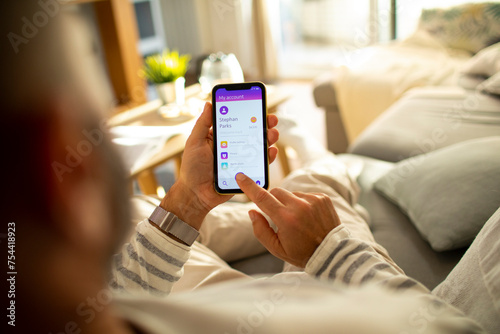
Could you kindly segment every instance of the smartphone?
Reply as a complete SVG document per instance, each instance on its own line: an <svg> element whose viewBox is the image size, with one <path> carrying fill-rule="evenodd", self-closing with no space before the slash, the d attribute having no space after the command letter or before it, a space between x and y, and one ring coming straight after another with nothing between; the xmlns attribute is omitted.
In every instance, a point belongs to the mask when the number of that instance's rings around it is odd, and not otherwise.
<svg viewBox="0 0 500 334"><path fill-rule="evenodd" d="M224 84L216 85L212 91L214 160L214 182L215 190L221 194L233 194L242 193L235 179L236 174L241 172L255 181L257 185L267 189L269 184L268 158L266 89L264 84L260 82L248 82L246 83Z"/></svg>

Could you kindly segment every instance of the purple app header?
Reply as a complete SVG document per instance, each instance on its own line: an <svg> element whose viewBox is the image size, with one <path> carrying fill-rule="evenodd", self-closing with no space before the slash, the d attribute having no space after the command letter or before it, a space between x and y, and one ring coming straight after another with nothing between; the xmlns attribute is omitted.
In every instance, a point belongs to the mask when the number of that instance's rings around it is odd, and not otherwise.
<svg viewBox="0 0 500 334"><path fill-rule="evenodd" d="M227 89L223 88L217 90L216 95L216 102L242 101L247 100L258 100L262 99L262 91L260 87L256 86L252 86L251 89L243 90L232 90L228 91Z"/></svg>

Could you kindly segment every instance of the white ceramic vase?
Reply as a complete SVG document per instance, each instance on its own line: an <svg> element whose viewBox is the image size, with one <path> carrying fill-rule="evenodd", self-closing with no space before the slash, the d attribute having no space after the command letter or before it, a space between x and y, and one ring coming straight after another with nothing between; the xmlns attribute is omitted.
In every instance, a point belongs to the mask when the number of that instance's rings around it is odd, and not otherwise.
<svg viewBox="0 0 500 334"><path fill-rule="evenodd" d="M163 104L175 104L180 106L184 105L185 99L185 77L180 77L172 82L164 83L156 85L156 89L159 97L162 100Z"/></svg>

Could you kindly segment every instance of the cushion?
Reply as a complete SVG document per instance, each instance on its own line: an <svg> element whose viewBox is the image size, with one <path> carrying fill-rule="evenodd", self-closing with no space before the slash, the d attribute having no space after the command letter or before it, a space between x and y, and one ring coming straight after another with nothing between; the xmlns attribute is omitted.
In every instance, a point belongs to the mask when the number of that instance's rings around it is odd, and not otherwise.
<svg viewBox="0 0 500 334"><path fill-rule="evenodd" d="M423 9L418 27L430 33L435 37L444 45L451 48L465 50L474 53L478 52L485 47L499 41L500 39L500 3L481 3L477 4L467 4L444 9Z"/></svg>
<svg viewBox="0 0 500 334"><path fill-rule="evenodd" d="M461 260L444 281L431 292L461 310L467 315L478 322L486 330L490 333L500 333L500 207L485 225Z"/></svg>
<svg viewBox="0 0 500 334"><path fill-rule="evenodd" d="M461 69L463 73L470 75L490 77L500 71L500 43L497 43L482 50L477 54L466 62Z"/></svg>
<svg viewBox="0 0 500 334"><path fill-rule="evenodd" d="M476 90L466 91L457 87L423 87L412 89L376 119L348 148L349 153L367 156L382 160L396 162L457 143L473 139L500 135L500 99L486 94L478 94Z"/></svg>
<svg viewBox="0 0 500 334"><path fill-rule="evenodd" d="M356 165L362 164L361 169L356 175L356 179L362 190L359 199L359 204L366 208L370 215L370 228L377 243L384 247L399 267L404 270L405 274L417 280L431 290L443 281L460 260L465 252L464 248L445 252L435 252L421 236L409 219L397 206L373 189L374 183L382 176L392 169L395 164L352 154L337 155L338 159L347 165L349 170L357 170Z"/></svg>
<svg viewBox="0 0 500 334"><path fill-rule="evenodd" d="M375 189L395 203L405 212L416 227L424 239L428 241L433 249L437 251L451 250L469 245L487 220L500 205L500 137L489 137L460 143L422 155L411 158L397 163L394 168L378 180L375 184Z"/></svg>
<svg viewBox="0 0 500 334"><path fill-rule="evenodd" d="M479 90L485 92L489 94L498 95L500 95L500 72L497 73L480 84L478 87Z"/></svg>

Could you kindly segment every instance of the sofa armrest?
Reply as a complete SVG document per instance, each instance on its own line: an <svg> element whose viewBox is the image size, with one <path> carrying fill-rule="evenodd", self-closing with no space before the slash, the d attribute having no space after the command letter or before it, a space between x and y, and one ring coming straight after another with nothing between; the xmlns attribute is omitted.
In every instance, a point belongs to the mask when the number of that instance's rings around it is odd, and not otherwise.
<svg viewBox="0 0 500 334"><path fill-rule="evenodd" d="M331 72L321 76L315 79L313 83L314 88L313 90L313 94L316 105L323 108L328 109L332 111L333 108L337 108L337 101L336 94L333 83L336 77L335 73Z"/></svg>
<svg viewBox="0 0 500 334"><path fill-rule="evenodd" d="M348 143L347 137L342 119L338 107L335 89L333 83L336 78L336 74L332 72L316 78L313 84L313 94L316 105L324 109L325 113L325 120L327 139L328 149L335 153L345 153L347 149Z"/></svg>

